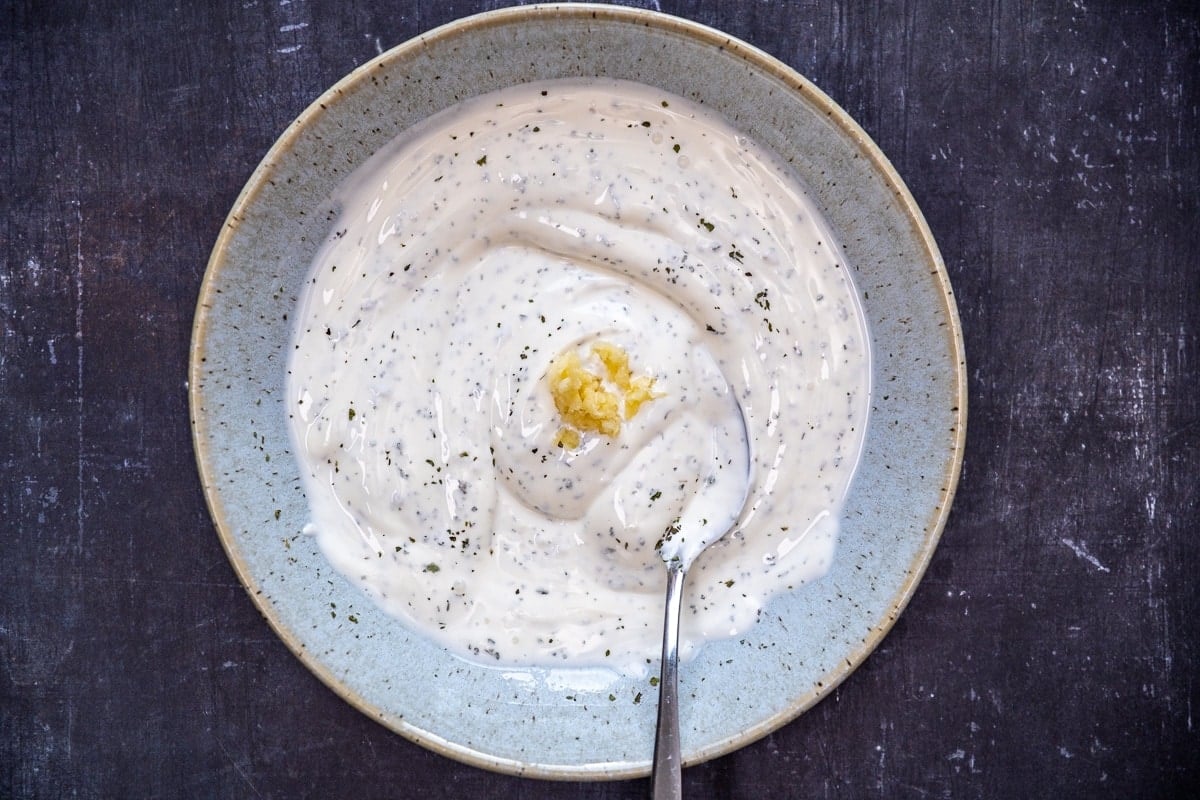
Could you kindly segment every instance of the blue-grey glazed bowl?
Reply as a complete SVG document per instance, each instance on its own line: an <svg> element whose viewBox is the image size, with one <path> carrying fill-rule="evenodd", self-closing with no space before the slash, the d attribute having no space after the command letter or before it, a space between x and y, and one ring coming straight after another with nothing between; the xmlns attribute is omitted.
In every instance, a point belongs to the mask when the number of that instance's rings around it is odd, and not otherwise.
<svg viewBox="0 0 1200 800"><path fill-rule="evenodd" d="M658 693L649 681L597 671L505 669L464 662L389 618L330 566L301 529L309 517L287 431L284 386L290 318L316 248L328 232L328 197L339 182L397 133L458 100L530 80L594 75L640 81L703 103L790 162L812 192L843 244L873 334L875 390L862 460L848 499L835 564L828 576L772 601L761 623L741 637L709 644L681 670L681 715L685 764L711 759L764 736L812 706L857 667L885 635L915 590L943 529L960 471L966 420L965 364L958 317L946 271L922 213L885 156L849 116L803 77L765 53L710 28L658 13L599 5L544 5L500 10L460 20L403 44L357 69L316 100L279 138L238 197L214 248L198 301L190 364L190 398L195 447L205 494L221 540L242 583L277 634L320 679L357 708L408 738L449 757L501 772L560 779L610 779L648 774Z"/></svg>

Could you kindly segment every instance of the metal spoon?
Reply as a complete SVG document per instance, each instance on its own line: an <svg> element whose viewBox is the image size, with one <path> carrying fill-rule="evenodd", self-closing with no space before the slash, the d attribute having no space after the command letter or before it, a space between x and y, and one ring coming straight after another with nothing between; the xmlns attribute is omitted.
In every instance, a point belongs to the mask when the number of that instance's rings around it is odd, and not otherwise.
<svg viewBox="0 0 1200 800"><path fill-rule="evenodd" d="M684 579L688 568L703 550L733 529L746 502L750 484L750 442L742 409L731 389L728 398L737 421L730 430L718 428L713 431L713 458L700 482L696 498L666 531L659 551L667 567L667 581L657 723L652 771L652 793L655 800L682 799L680 732L678 706L678 649Z"/></svg>

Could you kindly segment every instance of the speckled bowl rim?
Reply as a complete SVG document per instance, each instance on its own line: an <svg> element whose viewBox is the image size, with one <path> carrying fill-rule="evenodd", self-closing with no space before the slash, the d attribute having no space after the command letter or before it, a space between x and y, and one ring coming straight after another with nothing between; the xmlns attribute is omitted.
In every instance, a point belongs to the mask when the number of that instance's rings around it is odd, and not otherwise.
<svg viewBox="0 0 1200 800"><path fill-rule="evenodd" d="M479 30L535 18L565 17L638 24L683 36L734 55L799 93L855 142L859 151L893 190L896 202L913 226L925 250L920 255L940 288L955 367L952 386L956 418L952 455L946 467L939 503L935 507L922 543L906 572L907 578L890 604L890 610L837 669L788 707L727 738L686 755L685 767L728 754L769 734L800 716L845 680L879 644L909 602L927 569L947 520L959 479L965 446L967 415L966 366L960 319L945 266L929 226L906 185L879 147L842 108L796 71L764 51L703 24L649 10L588 3L520 6L489 11L453 21L405 42L353 70L309 105L272 146L240 193L224 223L209 260L198 299L191 340L189 374L189 407L196 458L206 501L223 547L240 581L272 629L299 660L329 688L360 711L417 744L460 762L507 774L557 780L611 780L646 776L649 768L593 764L570 766L536 764L489 755L430 733L370 703L346 685L301 644L262 597L256 581L237 551L216 481L206 464L206 421L201 390L205 339L214 280L225 264L226 251L239 226L238 221L264 188L277 162L315 118L322 116L339 95L354 90L382 65L411 57L432 43L452 39Z"/></svg>

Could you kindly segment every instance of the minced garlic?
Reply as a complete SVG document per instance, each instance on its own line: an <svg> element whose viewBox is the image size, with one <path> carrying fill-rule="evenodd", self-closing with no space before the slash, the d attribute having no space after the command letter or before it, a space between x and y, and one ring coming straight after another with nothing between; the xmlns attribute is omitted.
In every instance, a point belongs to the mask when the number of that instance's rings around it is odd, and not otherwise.
<svg viewBox="0 0 1200 800"><path fill-rule="evenodd" d="M620 434L622 422L631 419L643 404L662 395L654 391L654 378L650 376L633 376L629 363L629 355L621 348L608 342L598 341L591 346L591 354L604 374L599 374L587 367L577 351L572 349L561 354L553 363L548 375L550 390L557 410L567 424L558 431L555 443L567 449L576 449L581 443L581 432L599 433L614 438Z"/></svg>

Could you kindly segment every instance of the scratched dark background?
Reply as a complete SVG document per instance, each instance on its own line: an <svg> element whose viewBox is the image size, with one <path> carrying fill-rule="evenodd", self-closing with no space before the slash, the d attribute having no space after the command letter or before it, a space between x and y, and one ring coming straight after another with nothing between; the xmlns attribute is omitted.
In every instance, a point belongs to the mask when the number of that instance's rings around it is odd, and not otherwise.
<svg viewBox="0 0 1200 800"><path fill-rule="evenodd" d="M962 485L941 545L912 604L876 653L829 698L794 723L737 753L685 772L691 797L1192 797L1200 785L1200 520L1195 490L1200 480L1200 18L1190 3L892 1L888 2L662 0L661 9L721 28L774 54L820 85L867 129L904 176L938 239L957 293L968 352L971 413ZM192 455L185 385L191 318L208 254L233 199L271 143L315 96L357 65L413 35L496 3L245 0L75 4L0 0L0 548L0 797L418 797L621 798L646 796L647 783L547 783L493 775L428 753L364 717L313 678L273 635L235 579L206 512Z"/></svg>

